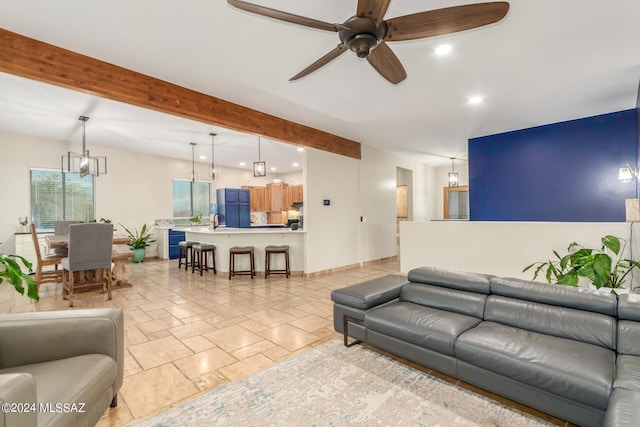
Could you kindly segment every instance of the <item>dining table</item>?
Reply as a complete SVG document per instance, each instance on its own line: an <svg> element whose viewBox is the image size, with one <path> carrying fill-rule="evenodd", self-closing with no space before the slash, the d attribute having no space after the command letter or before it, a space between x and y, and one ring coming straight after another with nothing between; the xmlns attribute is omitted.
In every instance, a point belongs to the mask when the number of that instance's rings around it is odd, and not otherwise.
<svg viewBox="0 0 640 427"><path fill-rule="evenodd" d="M114 265L113 274L112 288L116 289L132 287L126 276L126 264L133 259L134 254L127 245L131 242L130 237L120 233L114 233L113 238L113 246L112 261ZM47 235L44 239L49 250L60 249L67 248L69 243L69 235Z"/></svg>

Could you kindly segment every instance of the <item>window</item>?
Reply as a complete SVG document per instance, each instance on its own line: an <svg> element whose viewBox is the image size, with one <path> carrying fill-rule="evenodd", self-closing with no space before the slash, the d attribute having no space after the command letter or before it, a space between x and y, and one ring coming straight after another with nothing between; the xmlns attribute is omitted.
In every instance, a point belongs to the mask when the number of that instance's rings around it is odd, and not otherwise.
<svg viewBox="0 0 640 427"><path fill-rule="evenodd" d="M209 216L210 204L211 183L207 181L196 181L193 183L189 180L173 179L173 214L174 218L189 218L195 215Z"/></svg>
<svg viewBox="0 0 640 427"><path fill-rule="evenodd" d="M56 221L65 220L89 221L95 219L94 178L92 174L81 178L79 173L64 173L60 170L53 170L30 168L31 217L37 229L53 229Z"/></svg>

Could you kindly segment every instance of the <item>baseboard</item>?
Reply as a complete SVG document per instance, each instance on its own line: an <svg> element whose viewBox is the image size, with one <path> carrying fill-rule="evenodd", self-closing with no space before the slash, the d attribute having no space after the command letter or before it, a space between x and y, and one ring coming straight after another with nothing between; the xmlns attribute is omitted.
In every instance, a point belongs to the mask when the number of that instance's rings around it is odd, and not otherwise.
<svg viewBox="0 0 640 427"><path fill-rule="evenodd" d="M387 257L374 260L367 261L361 264L360 263L356 264L347 265L330 269L309 273L304 274L304 277L311 278L323 276L339 272L361 267L384 263L393 260L397 260L399 256L395 255L396 256Z"/></svg>

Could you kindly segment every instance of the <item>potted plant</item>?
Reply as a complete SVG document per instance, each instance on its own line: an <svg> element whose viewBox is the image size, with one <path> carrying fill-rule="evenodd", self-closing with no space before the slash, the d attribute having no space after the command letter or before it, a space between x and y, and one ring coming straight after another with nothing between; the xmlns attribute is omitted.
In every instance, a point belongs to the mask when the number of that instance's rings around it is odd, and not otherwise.
<svg viewBox="0 0 640 427"><path fill-rule="evenodd" d="M536 262L524 268L523 273L536 266L533 281L543 271L548 282L577 287L580 277L586 278L596 289L605 288L611 288L613 293L617 295L616 289L624 288L624 284L629 273L635 268L640 267L640 263L629 259L623 259L622 255L626 244L625 240L615 236L609 235L602 237L600 249L586 248L574 242L570 244L567 250L568 254L561 256L554 250L555 259L543 262Z"/></svg>
<svg viewBox="0 0 640 427"><path fill-rule="evenodd" d="M194 225L200 225L202 221L202 215L198 214L194 214L190 219L191 224Z"/></svg>
<svg viewBox="0 0 640 427"><path fill-rule="evenodd" d="M150 233L148 228L146 224L143 225L139 233L137 228L134 233L121 224L120 224L127 233L130 239L129 245L134 253L133 262L141 262L144 260L146 253L146 248L156 241Z"/></svg>
<svg viewBox="0 0 640 427"><path fill-rule="evenodd" d="M29 232L28 219L28 217L19 217L19 222L21 226L21 231L24 232Z"/></svg>
<svg viewBox="0 0 640 427"><path fill-rule="evenodd" d="M27 285L27 296L35 301L39 301L38 289L35 279L26 273L23 272L18 261L19 261L32 273L32 264L24 258L18 255L12 255L0 254L0 283L2 283L6 278L11 285L14 286L15 290L22 295L24 295L24 288L23 283Z"/></svg>

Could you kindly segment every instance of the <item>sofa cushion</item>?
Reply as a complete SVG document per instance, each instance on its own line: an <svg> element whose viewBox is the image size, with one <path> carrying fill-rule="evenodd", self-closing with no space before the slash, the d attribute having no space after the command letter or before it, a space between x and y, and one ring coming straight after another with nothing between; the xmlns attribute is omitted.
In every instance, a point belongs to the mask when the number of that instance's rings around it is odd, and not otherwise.
<svg viewBox="0 0 640 427"><path fill-rule="evenodd" d="M618 297L618 317L621 319L640 321L640 294L623 294Z"/></svg>
<svg viewBox="0 0 640 427"><path fill-rule="evenodd" d="M407 283L406 277L401 275L390 274L385 276L331 291L331 300L337 303L347 306L365 310L392 300L398 298L403 285Z"/></svg>
<svg viewBox="0 0 640 427"><path fill-rule="evenodd" d="M463 332L477 325L481 320L477 318L424 306L408 302L396 302L372 310L365 315L365 324L366 328L434 351L453 356L455 339Z"/></svg>
<svg viewBox="0 0 640 427"><path fill-rule="evenodd" d="M458 338L455 345L455 354L459 359L485 369L537 388L602 409L606 409L615 371L615 353L611 350L592 344L546 335L488 321L484 321L474 328L462 333Z"/></svg>
<svg viewBox="0 0 640 427"><path fill-rule="evenodd" d="M0 373L15 373L22 372L31 374L36 382L38 404L56 403L81 404L86 404L85 411L89 413L89 406L96 402L106 390L116 382L117 364L111 357L100 354L90 354L53 361L13 367L0 370ZM75 412L63 413L40 411L38 415L38 425L47 425L56 417L56 425L76 425L75 419L84 414ZM67 422L60 422L64 418L68 418Z"/></svg>
<svg viewBox="0 0 640 427"><path fill-rule="evenodd" d="M559 306L600 313L615 317L617 313L617 300L614 295L599 293L594 290L567 286L550 285L548 284L518 279L504 278L496 278L491 279L491 294L500 295L530 301Z"/></svg>
<svg viewBox="0 0 640 427"><path fill-rule="evenodd" d="M617 349L618 353L631 355L640 356L640 322L625 320L618 320L617 337Z"/></svg>
<svg viewBox="0 0 640 427"><path fill-rule="evenodd" d="M484 313L485 301L488 295L429 285L414 283L409 283L403 287L400 296L400 300L440 309L461 314L482 318Z"/></svg>
<svg viewBox="0 0 640 427"><path fill-rule="evenodd" d="M604 420L603 427L637 427L640 419L640 392L632 391L624 389L615 389L611 396Z"/></svg>
<svg viewBox="0 0 640 427"><path fill-rule="evenodd" d="M432 267L420 267L409 271L407 278L411 282L434 285L486 294L490 294L490 284L491 280L495 276L484 274L458 271Z"/></svg>
<svg viewBox="0 0 640 427"><path fill-rule="evenodd" d="M492 295L487 298L484 319L540 333L573 340L582 341L612 349L616 349L616 320L612 317L603 314L523 300Z"/></svg>
<svg viewBox="0 0 640 427"><path fill-rule="evenodd" d="M640 356L618 355L617 359L616 374L616 378L614 382L614 388L623 388L640 392Z"/></svg>

